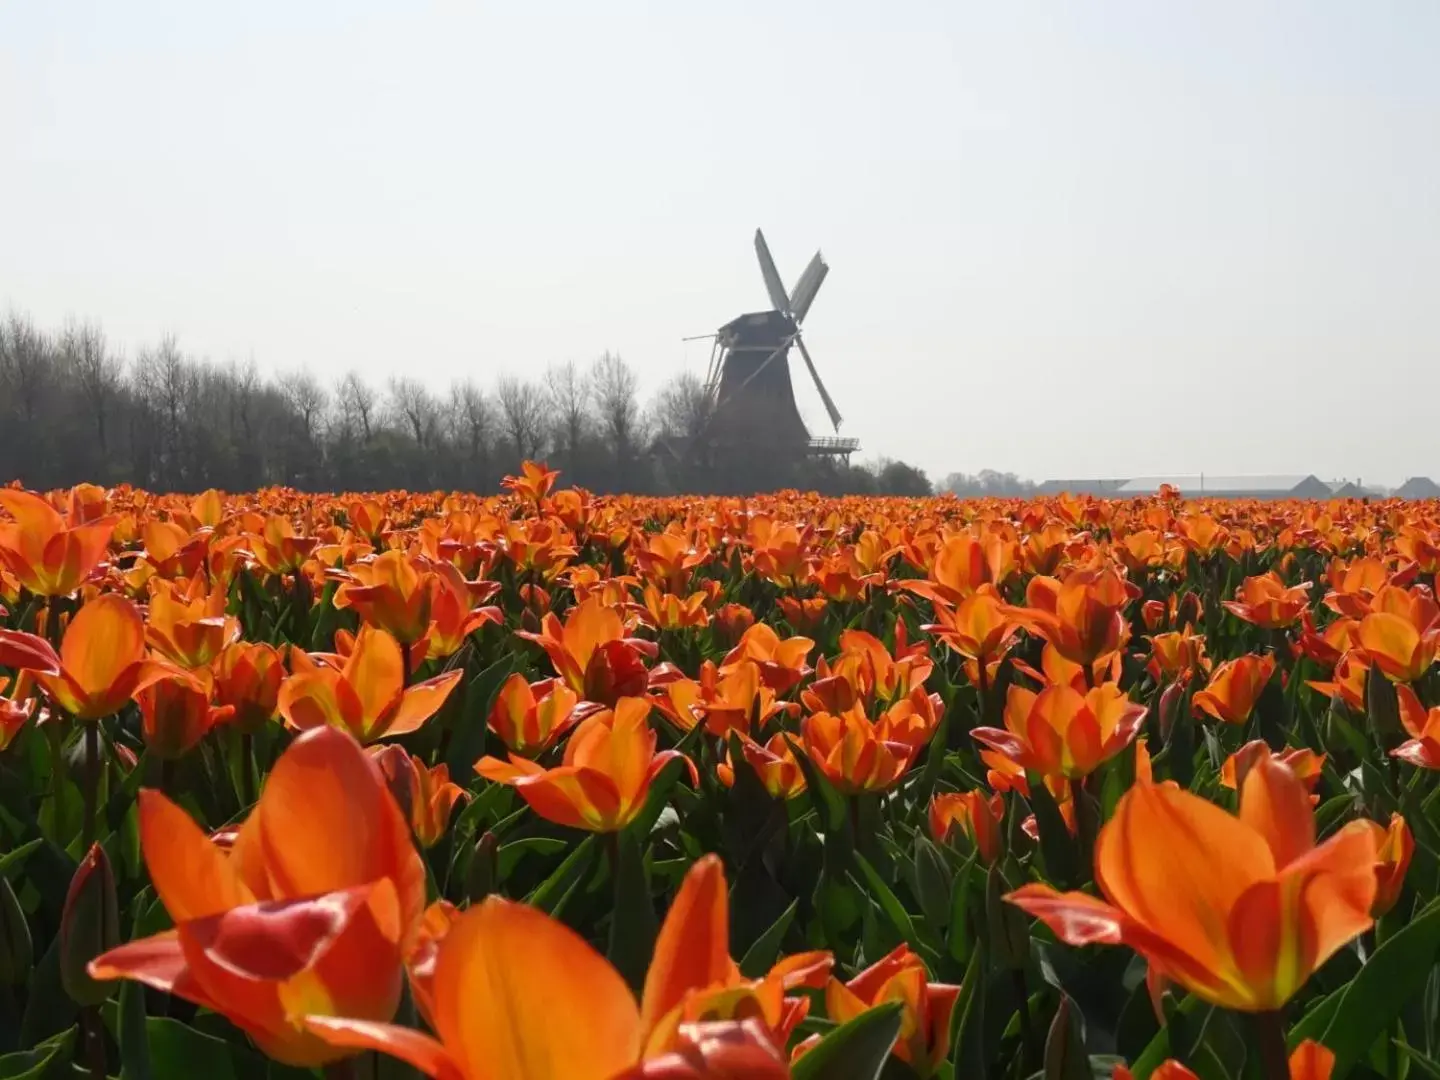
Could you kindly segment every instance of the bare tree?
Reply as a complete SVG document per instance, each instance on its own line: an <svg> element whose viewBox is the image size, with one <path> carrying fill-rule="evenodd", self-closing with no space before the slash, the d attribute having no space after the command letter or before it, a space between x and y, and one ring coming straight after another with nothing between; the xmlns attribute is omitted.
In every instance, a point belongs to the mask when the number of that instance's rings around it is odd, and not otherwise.
<svg viewBox="0 0 1440 1080"><path fill-rule="evenodd" d="M637 456L641 439L641 409L638 396L639 380L632 367L618 355L608 351L595 361L590 374L591 386L601 427L613 456L615 471L613 486L624 487L629 483L632 464Z"/></svg>
<svg viewBox="0 0 1440 1080"><path fill-rule="evenodd" d="M591 424L589 393L585 378L572 360L561 364L554 364L547 371L545 377L545 392L556 433L555 443L565 469L573 475L578 452Z"/></svg>
<svg viewBox="0 0 1440 1080"><path fill-rule="evenodd" d="M336 394L341 413L352 432L358 430L364 441L368 443L372 436L372 421L375 409L375 391L356 372L351 371L343 377L337 387Z"/></svg>
<svg viewBox="0 0 1440 1080"><path fill-rule="evenodd" d="M651 425L661 434L674 439L689 440L701 434L709 421L712 408L712 402L700 377L692 371L685 371L675 376L660 389L651 405Z"/></svg>
<svg viewBox="0 0 1440 1080"><path fill-rule="evenodd" d="M438 405L423 384L411 376L395 376L389 382L389 403L397 422L407 428L417 447L423 450L431 448L438 433Z"/></svg>
<svg viewBox="0 0 1440 1080"><path fill-rule="evenodd" d="M71 322L63 331L61 349L68 373L84 398L94 424L98 448L103 458L109 452L108 423L115 408L120 391L123 369L121 359L109 352L103 332L97 324Z"/></svg>
<svg viewBox="0 0 1440 1080"><path fill-rule="evenodd" d="M304 371L294 371L281 376L279 380L280 390L299 419L304 437L307 442L315 442L317 421L324 409L327 399L326 391L312 375Z"/></svg>
<svg viewBox="0 0 1440 1080"><path fill-rule="evenodd" d="M502 423L518 461L532 459L538 456L543 436L545 413L545 396L535 384L509 375L501 377L497 385L496 395L499 403Z"/></svg>
<svg viewBox="0 0 1440 1080"><path fill-rule="evenodd" d="M34 423L39 416L42 398L53 373L49 341L35 327L29 318L11 312L0 340L0 381L14 405L21 421L28 425Z"/></svg>

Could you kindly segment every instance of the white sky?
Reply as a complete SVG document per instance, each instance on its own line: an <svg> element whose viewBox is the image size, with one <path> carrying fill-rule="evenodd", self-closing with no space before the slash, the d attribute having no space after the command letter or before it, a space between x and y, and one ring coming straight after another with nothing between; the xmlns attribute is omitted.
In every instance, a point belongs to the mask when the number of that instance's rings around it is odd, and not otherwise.
<svg viewBox="0 0 1440 1080"><path fill-rule="evenodd" d="M1342 0L1048 3L742 0L274 3L0 1L0 302L54 325L69 315L96 318L128 353L170 331L195 354L255 359L268 370L305 365L329 380L353 365L378 384L397 369L420 373L438 387L469 371L481 381L617 349L653 388L687 366L702 373L709 350L680 340L767 304L749 239L763 225L787 285L818 245L833 267L807 322L807 341L831 392L867 452L909 459L935 474L993 466L1033 477L1299 471L1385 482L1440 470L1440 59L1440 3ZM802 408L818 432L824 413L796 355L791 363Z"/></svg>

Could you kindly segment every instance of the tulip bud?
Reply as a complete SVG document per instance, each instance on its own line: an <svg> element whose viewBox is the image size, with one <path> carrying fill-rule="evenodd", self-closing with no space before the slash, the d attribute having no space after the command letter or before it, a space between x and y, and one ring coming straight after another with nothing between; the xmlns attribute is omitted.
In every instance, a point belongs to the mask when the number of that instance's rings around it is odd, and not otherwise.
<svg viewBox="0 0 1440 1080"><path fill-rule="evenodd" d="M0 985L14 986L25 983L30 976L33 963L33 944L27 921L12 887L7 879L0 878Z"/></svg>
<svg viewBox="0 0 1440 1080"><path fill-rule="evenodd" d="M1171 730L1178 715L1181 701L1185 688L1184 683L1179 681L1171 683L1162 693L1159 702L1158 717L1159 732L1162 742L1168 742Z"/></svg>
<svg viewBox="0 0 1440 1080"><path fill-rule="evenodd" d="M1157 633L1165 624L1167 611L1164 603L1156 598L1144 602L1141 606L1142 617L1146 627L1151 633Z"/></svg>
<svg viewBox="0 0 1440 1080"><path fill-rule="evenodd" d="M1372 906L1372 914L1377 918L1392 910L1399 898L1414 849L1413 837L1403 816L1397 813L1392 815L1388 828L1383 829L1377 823L1371 823L1377 839L1377 890Z"/></svg>
<svg viewBox="0 0 1440 1080"><path fill-rule="evenodd" d="M530 634L539 634L541 631L541 617L532 609L527 607L522 610L520 618L521 629Z"/></svg>
<svg viewBox="0 0 1440 1080"><path fill-rule="evenodd" d="M418 782L410 755L398 745L388 744L374 749L370 753L379 768L387 787L406 821L411 821Z"/></svg>
<svg viewBox="0 0 1440 1080"><path fill-rule="evenodd" d="M471 904L478 904L494 890L498 877L498 838L491 832L487 830L476 844L466 877L465 892Z"/></svg>
<svg viewBox="0 0 1440 1080"><path fill-rule="evenodd" d="M1177 610L1176 623L1179 627L1198 625L1203 616L1203 606L1198 595L1193 592L1187 592L1181 598Z"/></svg>
<svg viewBox="0 0 1440 1080"><path fill-rule="evenodd" d="M613 707L621 697L643 697L648 689L649 675L637 650L622 640L612 640L599 645L593 652L585 673L584 688L586 700L597 702Z"/></svg>
<svg viewBox="0 0 1440 1080"><path fill-rule="evenodd" d="M754 624L755 618L753 611L749 607L736 603L729 603L720 608L714 619L714 632L718 642L727 649L734 646L747 629Z"/></svg>
<svg viewBox="0 0 1440 1080"><path fill-rule="evenodd" d="M117 946L120 941L118 906L115 878L108 858L99 844L95 844L79 865L68 890L63 908L59 935L62 983L68 995L80 1006L98 1006L109 997L114 984L91 979L86 966L103 953Z"/></svg>
<svg viewBox="0 0 1440 1080"><path fill-rule="evenodd" d="M1044 1080L1089 1080L1093 1075L1078 1017L1070 999L1062 995L1061 1002L1050 1027L1044 1050Z"/></svg>

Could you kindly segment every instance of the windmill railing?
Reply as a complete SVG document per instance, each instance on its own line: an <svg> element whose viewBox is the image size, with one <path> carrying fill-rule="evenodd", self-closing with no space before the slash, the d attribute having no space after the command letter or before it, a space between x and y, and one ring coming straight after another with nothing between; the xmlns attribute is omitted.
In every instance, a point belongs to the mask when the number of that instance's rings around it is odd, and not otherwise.
<svg viewBox="0 0 1440 1080"><path fill-rule="evenodd" d="M824 454L849 454L858 450L860 446L860 439L852 437L826 436L814 436L809 439L808 448L811 453Z"/></svg>

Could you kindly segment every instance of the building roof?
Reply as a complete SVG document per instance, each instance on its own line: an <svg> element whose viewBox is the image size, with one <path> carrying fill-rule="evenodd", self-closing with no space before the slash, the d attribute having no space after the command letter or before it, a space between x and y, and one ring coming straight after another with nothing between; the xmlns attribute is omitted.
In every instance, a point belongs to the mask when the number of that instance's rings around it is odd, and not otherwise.
<svg viewBox="0 0 1440 1080"><path fill-rule="evenodd" d="M1154 494L1164 485L1177 489L1183 494L1196 496L1241 493L1245 494L1272 493L1277 495L1290 494L1302 488L1328 493L1329 487L1312 475L1273 475L1231 476L1200 474L1202 475L1138 478L1127 481L1119 490L1121 496Z"/></svg>
<svg viewBox="0 0 1440 1080"><path fill-rule="evenodd" d="M1413 477L1406 480L1394 493L1395 497L1407 499L1424 499L1440 497L1440 486L1428 477Z"/></svg>
<svg viewBox="0 0 1440 1080"><path fill-rule="evenodd" d="M1036 487L1036 494L1044 496L1064 494L1088 494L1106 496L1116 496L1127 481L1123 479L1069 479L1067 480L1047 480Z"/></svg>

